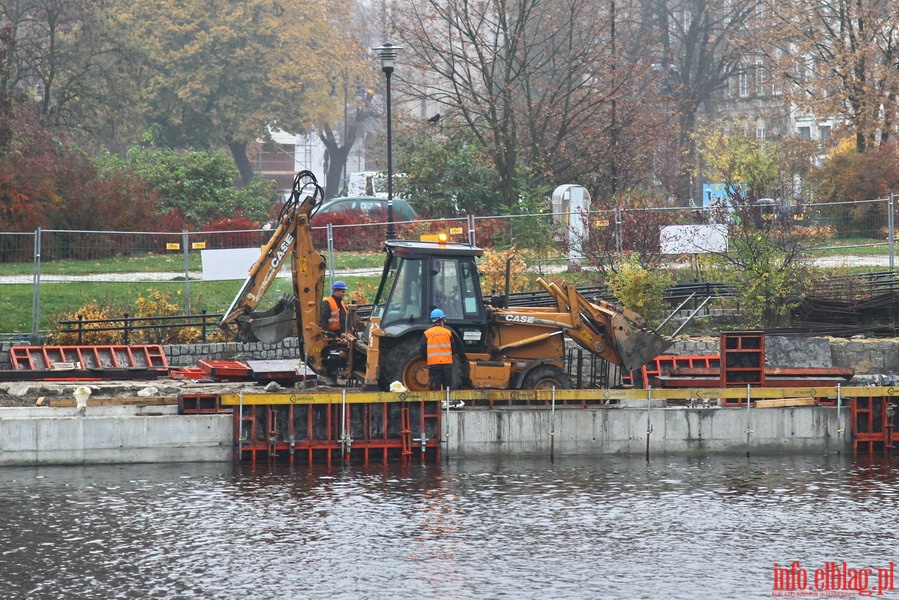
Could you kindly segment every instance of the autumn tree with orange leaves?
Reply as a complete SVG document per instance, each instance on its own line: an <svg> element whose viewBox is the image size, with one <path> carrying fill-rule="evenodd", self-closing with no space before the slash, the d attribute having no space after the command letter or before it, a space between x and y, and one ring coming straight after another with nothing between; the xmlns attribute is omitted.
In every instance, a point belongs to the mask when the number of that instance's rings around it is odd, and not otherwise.
<svg viewBox="0 0 899 600"><path fill-rule="evenodd" d="M248 146L256 140L268 140L275 129L302 134L323 122L337 120L342 113L342 103L330 93L350 57L364 54L357 39L334 26L349 15L350 4L344 0L281 0L274 2L267 0L121 0L113 3L121 34L142 50L146 119L161 126L160 145L176 148L191 146L197 148L224 146L230 150L244 184L249 184L254 172L248 154Z"/></svg>

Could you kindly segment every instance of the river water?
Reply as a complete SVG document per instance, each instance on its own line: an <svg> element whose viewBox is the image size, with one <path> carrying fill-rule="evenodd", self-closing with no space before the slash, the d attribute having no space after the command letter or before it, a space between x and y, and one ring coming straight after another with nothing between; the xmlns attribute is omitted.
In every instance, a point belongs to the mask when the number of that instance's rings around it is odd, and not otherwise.
<svg viewBox="0 0 899 600"><path fill-rule="evenodd" d="M888 567L899 558L899 459L834 456L609 458L452 460L446 464L374 467L254 467L225 464L174 464L0 469L0 599L213 598L231 599L562 598L771 598L801 579L784 579L785 566L813 583L815 573L834 563L847 574L819 595L859 596L845 588L865 583L874 596L899 598Z"/></svg>

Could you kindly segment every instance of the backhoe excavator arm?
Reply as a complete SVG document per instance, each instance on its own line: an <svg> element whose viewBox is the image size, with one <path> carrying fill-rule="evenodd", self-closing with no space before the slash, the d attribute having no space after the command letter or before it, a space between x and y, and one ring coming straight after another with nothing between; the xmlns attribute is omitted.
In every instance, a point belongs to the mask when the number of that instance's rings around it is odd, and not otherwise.
<svg viewBox="0 0 899 600"><path fill-rule="evenodd" d="M313 174L302 170L295 178L291 195L282 208L275 231L267 244L263 246L259 257L250 269L248 277L218 325L239 339L254 339L270 343L279 341L291 333L292 322L297 321L298 334L303 339L305 352L310 353L314 345L320 351L321 347L313 341L322 337L319 322L325 267L325 261L313 246L309 217L323 199L323 193ZM254 313L255 309L291 254L293 258L291 264L295 302L282 298L273 310Z"/></svg>

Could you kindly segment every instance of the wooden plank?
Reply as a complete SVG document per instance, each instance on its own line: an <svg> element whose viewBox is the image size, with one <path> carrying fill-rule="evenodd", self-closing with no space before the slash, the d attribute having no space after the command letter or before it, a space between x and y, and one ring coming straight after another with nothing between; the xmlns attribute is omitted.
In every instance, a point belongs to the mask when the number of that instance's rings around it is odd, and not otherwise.
<svg viewBox="0 0 899 600"><path fill-rule="evenodd" d="M92 397L88 399L87 404L88 408L102 406L166 406L173 405L177 406L179 399L175 396L157 396L145 398L137 397L109 398L102 398ZM73 398L63 398L47 400L40 405L55 407L75 407L76 403Z"/></svg>
<svg viewBox="0 0 899 600"><path fill-rule="evenodd" d="M815 398L786 398L784 399L778 399L758 400L754 402L754 407L759 408L789 407L794 406L813 406L817 403Z"/></svg>
<svg viewBox="0 0 899 600"><path fill-rule="evenodd" d="M766 377L787 377L796 379L803 378L838 378L848 381L854 377L854 369L840 368L794 368L766 367L764 371ZM716 377L720 376L720 369L716 367L676 367L671 369L669 373L670 377L685 376Z"/></svg>
<svg viewBox="0 0 899 600"><path fill-rule="evenodd" d="M556 390L555 397L556 402L583 400L664 399L720 398L742 400L747 397L747 387L737 388L645 389L618 389ZM872 397L899 396L899 387L840 387L821 387L752 387L748 392L751 399L755 402L762 399L805 398L836 398L839 392L847 406L851 397L858 396ZM220 395L222 406L285 404L339 404L344 401L342 392L319 392L311 390L285 393L252 393L241 396L233 393ZM539 400L549 402L552 398L552 390L463 390L450 392L450 401L474 401ZM346 403L440 401L446 399L446 392L409 392L401 393L352 391L348 389L346 395Z"/></svg>

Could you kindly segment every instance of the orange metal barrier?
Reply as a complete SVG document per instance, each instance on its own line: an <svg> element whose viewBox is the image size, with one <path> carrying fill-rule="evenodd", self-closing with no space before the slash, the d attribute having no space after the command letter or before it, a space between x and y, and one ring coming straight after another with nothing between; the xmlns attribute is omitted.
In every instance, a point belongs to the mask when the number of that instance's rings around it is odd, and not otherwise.
<svg viewBox="0 0 899 600"><path fill-rule="evenodd" d="M178 410L179 414L202 414L233 413L232 407L224 407L221 405L220 396L216 394L179 394L178 399Z"/></svg>
<svg viewBox="0 0 899 600"><path fill-rule="evenodd" d="M235 459L252 463L262 460L294 463L325 464L348 462L363 464L407 461L436 462L440 460L441 422L440 402L429 401L334 404L305 404L247 405L234 407Z"/></svg>
<svg viewBox="0 0 899 600"><path fill-rule="evenodd" d="M658 383L654 380L657 376L667 376L672 370L688 368L692 369L699 368L717 368L720 363L719 355L661 355L655 358L648 364L641 367L640 376L643 390L649 387L658 387ZM626 384L633 385L633 378L629 375L623 379Z"/></svg>
<svg viewBox="0 0 899 600"><path fill-rule="evenodd" d="M335 393L298 390L280 394L223 394L215 401L205 395L182 398L179 404L185 413L234 411L234 457L240 461L283 461L316 464L390 462L417 460L424 462L438 461L440 456L442 407L444 399L455 409L477 406L598 406L629 399L639 400L648 398L692 406L697 399L714 399L721 406L746 406L746 393L759 410L771 410L775 408L835 404L838 397L849 413L855 452L890 452L897 443L892 432L899 423L896 401L899 391L892 387L762 387L749 388L710 388L639 390L633 389L579 390L470 390L453 392L448 396L441 392L382 393L376 392Z"/></svg>
<svg viewBox="0 0 899 600"><path fill-rule="evenodd" d="M10 348L10 360L14 370L30 370L35 371L50 370L63 364L75 369L129 369L140 368L167 371L168 362L161 345L95 345L93 346L17 346Z"/></svg>
<svg viewBox="0 0 899 600"><path fill-rule="evenodd" d="M852 399L851 406L851 423L853 439L853 449L855 453L864 452L870 454L891 452L894 444L893 433L896 417L891 398L878 396L860 396Z"/></svg>

